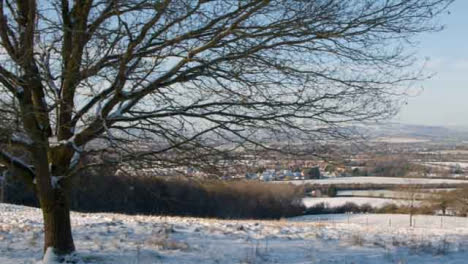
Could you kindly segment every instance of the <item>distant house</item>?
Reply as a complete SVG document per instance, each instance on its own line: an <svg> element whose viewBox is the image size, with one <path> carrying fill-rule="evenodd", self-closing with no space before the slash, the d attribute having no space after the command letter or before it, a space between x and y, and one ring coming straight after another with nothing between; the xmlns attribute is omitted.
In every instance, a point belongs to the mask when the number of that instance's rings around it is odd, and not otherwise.
<svg viewBox="0 0 468 264"><path fill-rule="evenodd" d="M294 175L292 171L287 169L283 169L285 170L280 171L277 176L277 179L285 180L289 180L294 179Z"/></svg>
<svg viewBox="0 0 468 264"><path fill-rule="evenodd" d="M312 197L321 197L322 195L322 194L321 190L317 190L319 189L310 191L308 195Z"/></svg>
<svg viewBox="0 0 468 264"><path fill-rule="evenodd" d="M301 175L305 180L310 179L320 179L321 177L320 169L317 165L316 167L304 168L301 173Z"/></svg>
<svg viewBox="0 0 468 264"><path fill-rule="evenodd" d="M274 170L268 169L270 170L265 170L260 176L260 180L267 181L275 180L276 178L276 171Z"/></svg>
<svg viewBox="0 0 468 264"><path fill-rule="evenodd" d="M245 179L253 180L254 179L258 179L258 175L255 173L246 173L245 175Z"/></svg>
<svg viewBox="0 0 468 264"><path fill-rule="evenodd" d="M187 167L189 168L186 168L185 172L187 175L191 175L195 173L195 169L191 167Z"/></svg>
<svg viewBox="0 0 468 264"><path fill-rule="evenodd" d="M302 179L302 173L300 172L293 172L293 179L298 180Z"/></svg>

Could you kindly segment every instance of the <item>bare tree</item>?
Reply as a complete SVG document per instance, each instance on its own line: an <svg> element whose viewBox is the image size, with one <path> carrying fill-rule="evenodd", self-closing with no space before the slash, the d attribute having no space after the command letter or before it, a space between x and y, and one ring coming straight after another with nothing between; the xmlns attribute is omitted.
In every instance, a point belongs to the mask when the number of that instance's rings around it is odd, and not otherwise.
<svg viewBox="0 0 468 264"><path fill-rule="evenodd" d="M441 216L445 216L448 212L448 209L452 209L452 210L459 205L460 200L459 200L461 197L457 195L459 192L458 190L452 191L453 190L448 191L440 190L442 191L437 191L430 194L429 197L428 202L431 207L438 210L443 215Z"/></svg>
<svg viewBox="0 0 468 264"><path fill-rule="evenodd" d="M448 202L449 206L453 207L454 210L456 210L457 215L463 216L467 216L468 208L468 187L464 186L463 187L447 193L441 195L446 195L450 199Z"/></svg>
<svg viewBox="0 0 468 264"><path fill-rule="evenodd" d="M220 0L77 0L73 1L63 0L0 0L0 67L1 111L19 121L18 126L2 144L21 148L22 158L4 148L0 149L0 162L13 165L35 189L44 215L45 237L44 248L53 247L59 255L75 251L70 224L69 199L72 174L83 165L79 160L89 151L97 152L110 147L120 150L117 157L111 155L113 163L145 159L163 164L201 159L222 151L216 147L220 142L232 142L231 147L239 145L270 148L265 139L269 136L279 137L283 140L306 139L313 142L333 138L348 138L348 124L385 118L395 113L408 86L414 81L423 77L414 66L414 58L408 46L414 34L439 30L432 19L445 9L452 0L314 0L260 0L242 1ZM149 139L156 141L159 148L142 149L137 143Z"/></svg>
<svg viewBox="0 0 468 264"><path fill-rule="evenodd" d="M409 226L412 227L414 226L414 222L413 217L417 210L419 206L420 200L422 200L424 196L423 195L423 186L419 184L415 184L408 181L408 184L402 185L397 188L398 193L399 191L399 196L398 198L402 199L403 203L407 209L408 210L409 218Z"/></svg>

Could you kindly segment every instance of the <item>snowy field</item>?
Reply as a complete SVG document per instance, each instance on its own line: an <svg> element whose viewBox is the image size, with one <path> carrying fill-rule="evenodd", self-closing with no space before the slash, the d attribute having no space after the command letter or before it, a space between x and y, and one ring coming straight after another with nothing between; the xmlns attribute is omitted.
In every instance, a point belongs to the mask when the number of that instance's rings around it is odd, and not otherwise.
<svg viewBox="0 0 468 264"><path fill-rule="evenodd" d="M143 264L166 263L172 264L195 263L199 264L210 263L238 264L289 263L295 264L324 263L348 264L401 263L434 263L456 264L466 263L468 256L468 218L444 218L442 226L440 217L416 216L416 228L408 228L408 215L344 215L306 216L278 221L262 221L252 220L246 221L167 217L130 216L114 214L94 214L72 213L72 222L78 251L74 264ZM25 207L0 204L0 264L37 264L41 257L42 231L41 214L39 210Z"/></svg>
<svg viewBox="0 0 468 264"><path fill-rule="evenodd" d="M392 143L419 143L430 142L430 140L418 138L404 137L381 137L371 141L375 142Z"/></svg>
<svg viewBox="0 0 468 264"><path fill-rule="evenodd" d="M308 215L291 218L288 220L296 222L324 223L336 225L341 224L359 225L363 226L372 227L371 230L375 227L378 229L387 231L391 233L393 228L409 228L409 215L403 214L326 214L322 215ZM458 230L463 230L463 232L468 232L468 218L462 217L439 216L417 215L413 215L413 230L418 230L422 232L428 228L431 235L435 235L439 232L445 233L450 232L455 232Z"/></svg>
<svg viewBox="0 0 468 264"><path fill-rule="evenodd" d="M409 201L405 200L385 198L358 197L321 197L317 198L304 198L303 201L304 205L308 208L316 205L322 203L327 204L328 207L338 207L350 202L360 206L365 204L369 204L373 207L380 208L387 204L394 204L400 206L408 205ZM419 204L419 201L415 201L414 204Z"/></svg>
<svg viewBox="0 0 468 264"><path fill-rule="evenodd" d="M367 197L388 198L398 198L402 196L401 192L390 190L340 190L337 192L337 196L343 196L350 197L348 196L361 197Z"/></svg>
<svg viewBox="0 0 468 264"><path fill-rule="evenodd" d="M464 180L450 179L440 179L418 178L408 178L386 177L378 177L366 176L364 177L342 177L321 179L309 180L303 180L281 181L277 181L274 183L292 183L297 185L306 184L389 184L402 185L415 184L419 185L440 184L468 184L468 181Z"/></svg>
<svg viewBox="0 0 468 264"><path fill-rule="evenodd" d="M455 167L459 166L462 169L467 169L468 167L468 163L466 162L421 162L420 164L429 166L434 167Z"/></svg>
<svg viewBox="0 0 468 264"><path fill-rule="evenodd" d="M460 149L461 150L454 149L456 150L444 150L424 152L418 152L421 154L425 154L442 155L464 155L468 154L468 150L464 150ZM462 143L466 144L468 143L467 141L463 141Z"/></svg>
<svg viewBox="0 0 468 264"><path fill-rule="evenodd" d="M368 197L383 198L404 199L408 197L409 195L403 191L393 190L386 190L342 190L338 191L337 196L352 197ZM437 188L433 189L427 189L419 190L416 196L417 199L422 199L429 198L435 194L439 192L447 192L456 190L456 188Z"/></svg>

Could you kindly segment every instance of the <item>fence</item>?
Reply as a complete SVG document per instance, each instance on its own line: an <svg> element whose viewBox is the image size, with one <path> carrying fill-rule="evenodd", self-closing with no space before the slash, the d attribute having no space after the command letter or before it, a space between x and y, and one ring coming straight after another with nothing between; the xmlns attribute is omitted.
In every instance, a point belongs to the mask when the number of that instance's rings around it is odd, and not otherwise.
<svg viewBox="0 0 468 264"><path fill-rule="evenodd" d="M405 228L409 227L416 228L438 228L442 229L449 228L468 228L468 218L464 217L443 216L421 215L414 215L411 217L410 215L394 214L333 214L327 215L307 216L306 221L324 224L350 224L361 225L369 227L382 227Z"/></svg>

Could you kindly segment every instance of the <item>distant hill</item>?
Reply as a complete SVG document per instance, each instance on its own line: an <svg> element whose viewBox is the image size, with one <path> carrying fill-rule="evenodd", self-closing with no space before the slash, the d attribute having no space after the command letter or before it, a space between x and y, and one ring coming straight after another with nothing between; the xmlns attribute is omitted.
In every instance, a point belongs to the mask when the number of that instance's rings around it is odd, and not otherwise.
<svg viewBox="0 0 468 264"><path fill-rule="evenodd" d="M440 141L464 141L468 140L468 128L454 127L434 126L418 125L395 123L388 123L386 124L371 125L363 127L364 133L370 136L376 138L383 137L387 137L394 138L392 137L405 138L412 138L421 140Z"/></svg>

